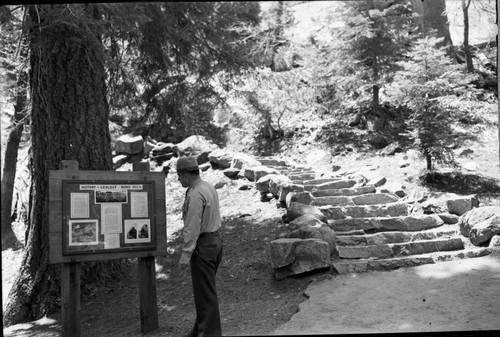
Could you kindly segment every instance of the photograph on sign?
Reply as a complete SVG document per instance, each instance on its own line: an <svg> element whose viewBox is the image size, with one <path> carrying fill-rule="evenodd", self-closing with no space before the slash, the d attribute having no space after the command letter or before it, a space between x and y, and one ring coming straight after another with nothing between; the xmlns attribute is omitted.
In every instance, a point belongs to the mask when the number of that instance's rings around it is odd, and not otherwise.
<svg viewBox="0 0 500 337"><path fill-rule="evenodd" d="M148 216L148 193L146 192L130 192L130 203L131 217L136 218L147 218Z"/></svg>
<svg viewBox="0 0 500 337"><path fill-rule="evenodd" d="M111 203L102 203L101 206L101 234L113 234L122 233L122 203L115 204Z"/></svg>
<svg viewBox="0 0 500 337"><path fill-rule="evenodd" d="M71 218L89 218L89 199L90 201L89 193L71 193L70 208L70 212Z"/></svg>
<svg viewBox="0 0 500 337"><path fill-rule="evenodd" d="M118 190L114 191L104 190L96 190L95 193L95 203L127 203L127 191L125 190Z"/></svg>
<svg viewBox="0 0 500 337"><path fill-rule="evenodd" d="M124 229L124 243L142 243L151 242L151 230L150 219L135 219L133 220L125 220Z"/></svg>
<svg viewBox="0 0 500 337"><path fill-rule="evenodd" d="M69 246L78 246L95 245L99 244L98 235L98 220L69 220Z"/></svg>

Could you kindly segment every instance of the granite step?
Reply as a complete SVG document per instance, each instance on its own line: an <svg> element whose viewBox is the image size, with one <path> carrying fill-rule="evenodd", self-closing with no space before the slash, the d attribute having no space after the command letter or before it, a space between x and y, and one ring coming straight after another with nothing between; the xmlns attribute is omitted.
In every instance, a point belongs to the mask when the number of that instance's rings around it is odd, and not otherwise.
<svg viewBox="0 0 500 337"><path fill-rule="evenodd" d="M331 262L333 267L339 274L352 273L356 273L372 271L385 271L428 264L432 264L447 261L462 259L474 258L488 255L491 253L491 249L487 248L476 248L472 249L443 252L437 252L417 255L406 257L401 257L386 259L364 259L354 260L336 259Z"/></svg>
<svg viewBox="0 0 500 337"><path fill-rule="evenodd" d="M304 183L305 187L307 185L316 185L316 186L321 184L345 180L344 178L338 177L332 177L330 178L320 178L309 180L305 180Z"/></svg>
<svg viewBox="0 0 500 337"><path fill-rule="evenodd" d="M367 193L369 194L364 194L352 196L333 196L315 197L312 201L312 205L317 206L323 206L327 205L338 206L347 206L376 205L393 203L397 202L401 199L395 195L387 193Z"/></svg>
<svg viewBox="0 0 500 337"><path fill-rule="evenodd" d="M449 251L464 250L464 243L461 238L451 238L449 239L444 239L424 240L411 242L363 246L338 246L337 248L339 257L343 259L370 259L368 258L385 259L416 255L435 252Z"/></svg>
<svg viewBox="0 0 500 337"><path fill-rule="evenodd" d="M305 190L308 191L314 192L315 191L325 190L338 189L351 188L355 186L355 185L359 183L359 181L354 179L341 179L343 180L338 180L334 181L326 182L319 184L314 184L304 185Z"/></svg>
<svg viewBox="0 0 500 337"><path fill-rule="evenodd" d="M361 218L384 217L397 217L404 216L409 214L408 208L408 204L404 202L375 205L351 206L337 206L327 205L318 207L328 220L329 219L336 220L352 218Z"/></svg>
<svg viewBox="0 0 500 337"><path fill-rule="evenodd" d="M439 227L443 225L444 221L436 214L423 214L419 215L410 215L386 217L349 218L334 220L328 220L328 226L335 231L345 231L362 230L366 232L381 232L394 231L415 232Z"/></svg>
<svg viewBox="0 0 500 337"><path fill-rule="evenodd" d="M371 193L375 193L377 188L373 185L365 185L367 186L358 187L346 188L336 189L316 190L312 190L311 194L315 197L341 196L350 196L366 194Z"/></svg>
<svg viewBox="0 0 500 337"><path fill-rule="evenodd" d="M274 158L258 157L256 157L256 161L257 159L262 165L269 166L279 166L283 167L287 166L286 162L283 160L278 159Z"/></svg>
<svg viewBox="0 0 500 337"><path fill-rule="evenodd" d="M352 235L343 235L337 236L335 241L338 246L365 246L385 244L410 242L424 240L431 240L441 238L450 238L459 234L459 229L457 225L445 225L430 230L426 230L417 232L384 232L372 234Z"/></svg>
<svg viewBox="0 0 500 337"><path fill-rule="evenodd" d="M300 181L300 182L302 185L304 181L311 180L316 178L316 175L313 173L294 173L286 175L293 181Z"/></svg>

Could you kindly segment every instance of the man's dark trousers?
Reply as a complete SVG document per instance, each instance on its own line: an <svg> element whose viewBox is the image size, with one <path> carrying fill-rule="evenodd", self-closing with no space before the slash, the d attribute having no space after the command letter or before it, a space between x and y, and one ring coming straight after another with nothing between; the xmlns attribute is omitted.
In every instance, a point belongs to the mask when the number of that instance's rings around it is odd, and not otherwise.
<svg viewBox="0 0 500 337"><path fill-rule="evenodd" d="M218 301L215 278L222 256L222 241L218 232L211 233L202 233L197 240L197 246L191 257L190 264L192 279L194 297L196 309L196 320L190 336L202 337L209 336L221 336L221 327Z"/></svg>

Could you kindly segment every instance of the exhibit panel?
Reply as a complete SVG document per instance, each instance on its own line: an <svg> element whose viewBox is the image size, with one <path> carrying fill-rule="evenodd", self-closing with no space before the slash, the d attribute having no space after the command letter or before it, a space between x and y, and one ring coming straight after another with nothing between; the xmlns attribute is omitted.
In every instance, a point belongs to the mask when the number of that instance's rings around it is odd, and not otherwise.
<svg viewBox="0 0 500 337"><path fill-rule="evenodd" d="M165 177L163 172L70 171L49 171L49 262L54 263L98 260L166 255L166 230Z"/></svg>

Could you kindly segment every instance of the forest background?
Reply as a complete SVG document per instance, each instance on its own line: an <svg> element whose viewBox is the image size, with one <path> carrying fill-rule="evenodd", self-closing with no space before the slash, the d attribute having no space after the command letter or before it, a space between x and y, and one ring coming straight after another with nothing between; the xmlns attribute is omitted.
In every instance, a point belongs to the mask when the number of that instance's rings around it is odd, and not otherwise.
<svg viewBox="0 0 500 337"><path fill-rule="evenodd" d="M498 125L497 88L496 1L427 1L425 6L418 8L418 1L369 1L339 2L254 2L230 3L103 4L43 6L2 6L2 124L2 249L20 249L24 252L22 265L4 308L4 323L8 325L42 316L57 306L58 275L46 261L44 193L47 185L45 171L56 168L61 159L78 159L82 169L111 169L113 143L117 136L127 133L175 143L193 134L206 136L222 147L262 155L278 155L300 161L307 156L302 148L310 143L333 156L381 150L394 143L422 154L428 169L436 168L436 163L457 167L455 150L481 133L484 128ZM130 267L130 261L87 265L83 282L98 283L115 278ZM26 232L22 241L14 232L13 223L18 232ZM446 9L447 16L431 16ZM10 145L16 148L15 155L8 151ZM470 24L462 20L470 14ZM309 13L311 20L301 19Z"/></svg>

